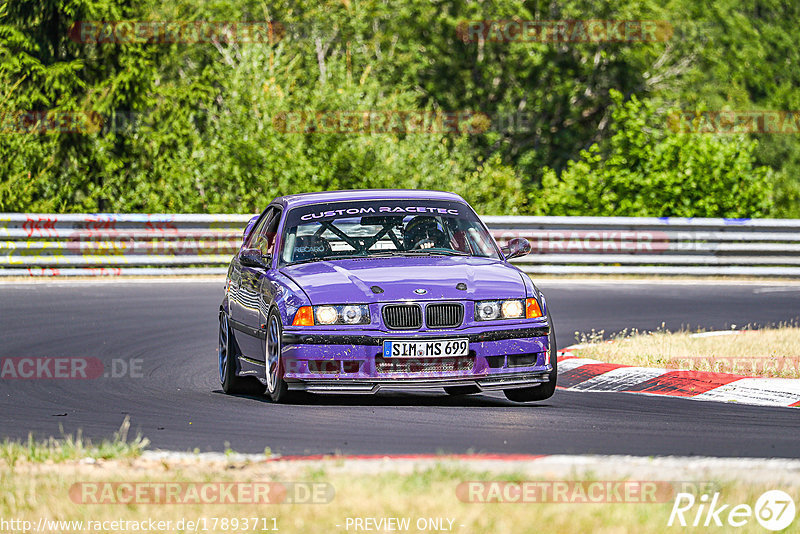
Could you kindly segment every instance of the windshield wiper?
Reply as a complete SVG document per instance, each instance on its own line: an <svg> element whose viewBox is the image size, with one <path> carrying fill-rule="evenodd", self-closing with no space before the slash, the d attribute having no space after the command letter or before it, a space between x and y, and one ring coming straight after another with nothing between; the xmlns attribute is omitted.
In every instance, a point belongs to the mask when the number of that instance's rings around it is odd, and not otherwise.
<svg viewBox="0 0 800 534"><path fill-rule="evenodd" d="M368 257L363 254L346 254L342 255L327 255L317 259L322 260L347 259L361 258Z"/></svg>
<svg viewBox="0 0 800 534"><path fill-rule="evenodd" d="M344 259L363 258L367 256L356 254L349 254L347 255L339 255L337 256L331 255L320 257L314 257L296 261L287 264L287 266L292 265L296 265L314 262L331 260L336 259Z"/></svg>
<svg viewBox="0 0 800 534"><path fill-rule="evenodd" d="M366 257L381 257L404 256L424 256L433 255L456 256L471 256L468 253L454 250L436 249L419 249L415 250L397 250L374 252L369 253Z"/></svg>
<svg viewBox="0 0 800 534"><path fill-rule="evenodd" d="M401 251L400 254L413 255L433 255L456 256L470 256L470 254L465 252L452 250L438 249L421 249L405 251Z"/></svg>
<svg viewBox="0 0 800 534"><path fill-rule="evenodd" d="M323 261L343 259L385 258L399 256L429 256L433 255L450 256L472 256L468 253L454 250L432 249L419 249L415 250L386 250L369 252L364 254L329 255L301 260L287 264L288 265L295 265L319 261Z"/></svg>

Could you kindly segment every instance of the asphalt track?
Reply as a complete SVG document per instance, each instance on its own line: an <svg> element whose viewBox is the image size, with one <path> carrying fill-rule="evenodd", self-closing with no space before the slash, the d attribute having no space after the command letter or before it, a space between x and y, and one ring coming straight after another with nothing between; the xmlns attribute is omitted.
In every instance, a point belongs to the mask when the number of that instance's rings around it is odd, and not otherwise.
<svg viewBox="0 0 800 534"><path fill-rule="evenodd" d="M85 380L0 380L0 437L25 438L30 431L40 438L79 430L87 437L109 437L128 414L133 428L149 438L154 448L188 451L224 450L228 445L239 452L262 452L267 447L281 454L390 454L451 452L682 455L800 458L800 410L737 405L627 394L558 391L549 402L529 405L512 404L497 394L453 398L440 394L383 393L377 396L311 397L305 405L274 405L264 398L226 396L220 391L216 368L216 313L222 293L222 282L179 281L150 282L0 284L0 358L30 356L83 356L100 358L107 366L111 359L141 359L142 376ZM553 313L561 347L574 341L574 331L607 330L689 326L715 329L792 320L800 316L800 285L758 285L739 283L612 283L549 281L541 284Z"/></svg>

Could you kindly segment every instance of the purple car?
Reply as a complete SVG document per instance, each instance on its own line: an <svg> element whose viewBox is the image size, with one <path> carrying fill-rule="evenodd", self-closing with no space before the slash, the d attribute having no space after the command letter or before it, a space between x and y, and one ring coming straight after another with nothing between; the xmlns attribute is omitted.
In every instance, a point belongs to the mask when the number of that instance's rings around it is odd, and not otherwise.
<svg viewBox="0 0 800 534"><path fill-rule="evenodd" d="M458 195L444 192L411 190L353 190L292 195L276 198L261 215L253 218L245 229L241 248L230 264L219 314L219 376L225 393L265 392L276 402L284 402L296 391L316 393L374 393L385 388L441 388L453 395L502 390L508 399L521 402L543 400L552 396L556 385L556 340L543 295L528 277L507 260L529 253L530 246L526 239L513 239L501 250L472 208Z"/></svg>

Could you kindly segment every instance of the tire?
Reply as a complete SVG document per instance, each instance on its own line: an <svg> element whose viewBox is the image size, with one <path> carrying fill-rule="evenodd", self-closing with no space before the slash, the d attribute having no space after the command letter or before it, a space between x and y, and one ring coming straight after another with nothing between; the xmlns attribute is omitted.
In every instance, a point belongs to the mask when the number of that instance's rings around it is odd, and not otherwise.
<svg viewBox="0 0 800 534"><path fill-rule="evenodd" d="M548 375L549 380L547 383L532 387L504 390L503 392L507 399L516 402L529 402L546 400L554 395L557 381L557 348L555 338L555 331L551 323L550 333L548 337L549 341L550 362L552 366L552 370Z"/></svg>
<svg viewBox="0 0 800 534"><path fill-rule="evenodd" d="M288 390L288 386L283 377L285 372L284 363L280 357L281 349L282 323L277 311L274 307L269 315L267 324L265 358L265 374L267 382L266 393L274 403L285 403L297 396Z"/></svg>
<svg viewBox="0 0 800 534"><path fill-rule="evenodd" d="M481 389L477 386L468 385L466 386L454 386L444 387L444 391L449 395L458 396L471 394L480 393Z"/></svg>
<svg viewBox="0 0 800 534"><path fill-rule="evenodd" d="M244 394L253 393L254 388L252 380L237 375L237 357L238 351L236 343L229 325L227 316L224 311L221 311L219 317L220 326L219 332L218 358L220 383L225 394Z"/></svg>

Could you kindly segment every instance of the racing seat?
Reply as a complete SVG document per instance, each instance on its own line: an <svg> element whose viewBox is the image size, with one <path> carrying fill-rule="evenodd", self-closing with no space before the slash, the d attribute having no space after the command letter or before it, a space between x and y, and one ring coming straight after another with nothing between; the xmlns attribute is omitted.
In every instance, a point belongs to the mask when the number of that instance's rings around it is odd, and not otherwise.
<svg viewBox="0 0 800 534"><path fill-rule="evenodd" d="M321 258L330 255L332 251L331 245L325 238L312 235L302 236L296 238L295 245L293 250L292 259L293 262Z"/></svg>

